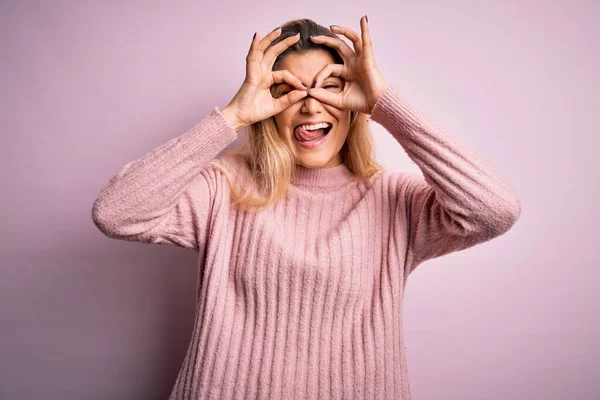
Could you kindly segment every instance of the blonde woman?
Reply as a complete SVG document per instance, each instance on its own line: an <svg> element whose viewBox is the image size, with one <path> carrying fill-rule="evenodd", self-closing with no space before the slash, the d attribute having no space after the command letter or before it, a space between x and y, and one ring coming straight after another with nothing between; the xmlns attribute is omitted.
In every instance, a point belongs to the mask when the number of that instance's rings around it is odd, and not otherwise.
<svg viewBox="0 0 600 400"><path fill-rule="evenodd" d="M175 245L195 250L199 254L196 316L191 340L170 399L232 399L410 399L402 322L402 303L408 275L423 261L481 244L508 231L521 214L520 200L508 182L487 162L427 120L406 101L398 87L387 84L376 64L366 15L360 19L360 34L346 27L325 28L308 19L290 21L262 38L256 33L246 58L246 79L226 108L215 108L188 131L124 166L102 189L93 206L93 221L108 237L134 241ZM384 126L424 174L385 171L374 161L368 118ZM247 127L248 137L244 147L229 154L218 155ZM352 47L337 35L350 39Z"/></svg>

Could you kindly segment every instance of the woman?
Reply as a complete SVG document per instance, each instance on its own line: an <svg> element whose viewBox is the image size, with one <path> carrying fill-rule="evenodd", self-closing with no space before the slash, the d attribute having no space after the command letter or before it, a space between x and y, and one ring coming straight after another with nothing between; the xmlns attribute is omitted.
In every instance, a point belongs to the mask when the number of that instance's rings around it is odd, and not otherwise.
<svg viewBox="0 0 600 400"><path fill-rule="evenodd" d="M289 399L369 398L406 399L411 398L402 332L402 300L408 275L423 261L482 243L506 232L520 216L520 200L507 182L488 163L429 122L405 101L395 85L388 85L376 66L366 15L360 19L361 35L345 27L325 28L308 19L291 21L262 38L255 34L246 61L246 80L226 108L215 108L191 129L125 166L102 189L93 207L93 221L109 237L148 243L172 244L198 251L199 265L196 317L188 350L170 399L230 398ZM424 178L416 174L383 171L373 159L367 116L385 127L422 171ZM246 149L216 158L244 127L250 127ZM353 43L353 49L336 35L341 33Z"/></svg>

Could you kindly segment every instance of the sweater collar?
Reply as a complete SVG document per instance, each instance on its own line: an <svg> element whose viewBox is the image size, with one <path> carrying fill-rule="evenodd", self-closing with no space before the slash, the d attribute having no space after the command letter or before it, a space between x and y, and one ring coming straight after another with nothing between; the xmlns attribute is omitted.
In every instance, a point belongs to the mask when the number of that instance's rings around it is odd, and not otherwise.
<svg viewBox="0 0 600 400"><path fill-rule="evenodd" d="M304 186L326 188L333 188L340 187L353 179L353 175L346 165L347 164L342 163L336 166L325 168L309 168L296 164L292 176L291 183L297 186Z"/></svg>

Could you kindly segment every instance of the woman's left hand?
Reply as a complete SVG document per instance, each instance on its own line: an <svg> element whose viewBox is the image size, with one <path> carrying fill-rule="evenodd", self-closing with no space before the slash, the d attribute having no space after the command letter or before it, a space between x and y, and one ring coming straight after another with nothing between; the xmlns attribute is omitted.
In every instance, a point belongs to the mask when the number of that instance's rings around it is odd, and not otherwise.
<svg viewBox="0 0 600 400"><path fill-rule="evenodd" d="M314 43L321 43L336 49L344 61L344 64L328 64L317 74L312 88L308 90L308 95L338 108L370 114L376 102L388 86L376 65L366 16L362 16L360 21L361 31L361 36L348 28L332 25L330 30L334 33L340 33L347 37L353 43L354 51L343 39L321 35L310 37ZM337 76L343 79L345 83L343 91L339 93L333 93L317 86L330 75Z"/></svg>

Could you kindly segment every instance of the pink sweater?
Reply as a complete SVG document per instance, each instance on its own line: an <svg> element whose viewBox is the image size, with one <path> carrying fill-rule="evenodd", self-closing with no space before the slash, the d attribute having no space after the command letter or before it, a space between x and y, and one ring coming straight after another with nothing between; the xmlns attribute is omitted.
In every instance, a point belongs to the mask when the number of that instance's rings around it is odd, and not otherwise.
<svg viewBox="0 0 600 400"><path fill-rule="evenodd" d="M432 124L403 99L395 85L390 85L373 109L371 119L386 128L423 172L424 179L419 174L384 171L368 180L356 180L344 164L332 168L308 169L297 165L288 198L269 209L256 214L240 212L231 205L228 186L223 174L208 163L238 136L217 107L184 134L174 138L124 167L103 187L93 206L93 222L108 237L140 242L176 245L199 252L196 315L192 337L170 399L396 399L411 399L402 326L402 303L408 275L423 261L479 244L505 233L521 215L520 200L510 185L483 159ZM246 164L220 156L240 184L250 177Z"/></svg>

